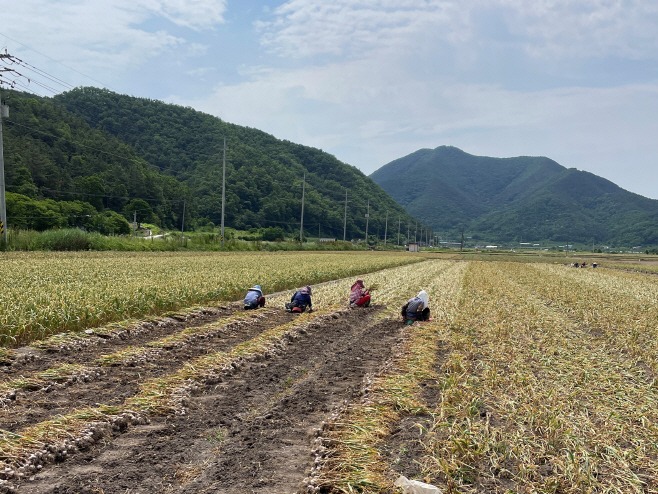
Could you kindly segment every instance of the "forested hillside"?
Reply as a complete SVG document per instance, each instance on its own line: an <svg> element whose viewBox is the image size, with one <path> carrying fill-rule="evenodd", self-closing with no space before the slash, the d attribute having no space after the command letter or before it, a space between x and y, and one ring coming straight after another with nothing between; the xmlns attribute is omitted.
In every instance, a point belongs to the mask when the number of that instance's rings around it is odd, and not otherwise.
<svg viewBox="0 0 658 494"><path fill-rule="evenodd" d="M85 120L72 114L53 100L13 91L3 91L3 97L10 109L10 116L3 124L5 169L9 225L40 230L56 227L76 226L108 233L128 233L128 222L115 212L123 213L125 208L138 210L138 220L146 221L156 214L158 222L167 227L180 225L184 200L188 201L187 217L191 220L196 214L193 196L188 188L172 177L162 173L136 154L132 148L107 132L91 128Z"/></svg>
<svg viewBox="0 0 658 494"><path fill-rule="evenodd" d="M299 230L302 193L302 177L306 174L306 191L304 221L306 234L317 235L319 225L322 236L342 238L345 209L345 192L348 191L347 234L348 238L363 237L366 225L367 201L370 201L369 233L384 235L386 210L391 221L397 224L399 215L403 224L414 221L388 194L356 168L341 162L331 155L320 150L278 139L259 130L227 123L218 118L192 109L143 98L131 97L96 88L81 88L56 96L55 102L86 121L93 128L116 137L131 147L135 155L154 166L165 176L173 177L192 191L199 216L219 225L221 212L222 157L223 139L227 142L226 224L239 228L280 226L291 231Z"/></svg>
<svg viewBox="0 0 658 494"><path fill-rule="evenodd" d="M658 202L627 191L607 180L587 172L566 168L545 157L494 158L474 156L453 147L443 146L434 149L423 149L387 164L370 176L412 214L439 231L455 235L464 227L469 236L489 241L537 241L576 242L630 246L658 244Z"/></svg>

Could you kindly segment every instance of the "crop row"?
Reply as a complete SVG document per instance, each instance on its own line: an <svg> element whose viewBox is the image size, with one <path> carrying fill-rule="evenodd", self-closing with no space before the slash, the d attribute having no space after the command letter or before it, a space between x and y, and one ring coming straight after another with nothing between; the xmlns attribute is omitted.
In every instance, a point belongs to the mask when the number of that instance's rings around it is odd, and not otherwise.
<svg viewBox="0 0 658 494"><path fill-rule="evenodd" d="M656 492L658 438L658 392L642 370L615 346L584 323L591 314L563 303L569 292L560 290L560 282L569 276L550 275L555 268L472 262L465 284L458 318L441 335L449 353L443 367L441 402L433 413L435 422L423 440L426 455L423 459L425 474L450 492L505 491L546 493L619 492Z"/></svg>
<svg viewBox="0 0 658 494"><path fill-rule="evenodd" d="M611 271L599 272L593 269L583 273L579 270L562 269L553 266L535 265L523 270L511 263L505 267L505 272L517 282L541 295L544 302L561 310L578 321L591 332L599 335L625 355L657 372L658 367L658 280L651 276Z"/></svg>
<svg viewBox="0 0 658 494"><path fill-rule="evenodd" d="M428 290L434 321L421 325L405 326L403 342L398 347L392 360L366 382L363 401L345 407L323 426L316 441L316 464L307 482L308 492L318 492L327 489L348 493L356 492L377 493L392 488L392 480L389 474L389 467L377 448L404 414L414 414L427 411L417 396L419 385L424 380L437 377L434 368L437 351L437 336L441 328L449 325L455 316L462 278L467 268L467 263L451 264L439 261L431 264L425 272L426 278L422 280L416 278L414 287L422 287ZM396 306L389 308L388 317L397 317ZM407 286L403 298L412 296L411 287Z"/></svg>
<svg viewBox="0 0 658 494"><path fill-rule="evenodd" d="M267 293L415 262L422 259L401 254L357 253L84 253L29 253L3 254L4 275L0 280L0 342L7 346L17 346L58 333L101 326L109 322L155 314L216 300L234 300L240 298L251 285L260 284Z"/></svg>
<svg viewBox="0 0 658 494"><path fill-rule="evenodd" d="M0 438L0 458L12 473L7 479L33 472L38 467L60 457L63 451L69 454L77 449L84 449L107 433L109 427L121 428L133 423L142 423L152 414L185 413L185 405L191 393L200 386L218 382L239 369L247 362L264 358L283 350L288 344L305 332L304 327L316 323L338 311L349 310L342 302L342 308L330 304L334 300L343 301L348 288L341 282L318 287L315 295L317 310L309 314L303 314L292 322L267 329L257 336L234 347L228 352L219 351L202 356L187 363L181 368L166 376L146 380L141 383L137 394L129 399L121 406L110 407L102 404L95 407L77 410L53 420L30 426L15 433L4 433ZM445 270L450 263L429 262L400 267L368 276L367 283L379 285L380 301L392 299L396 306L404 301L402 295L406 296L417 288L418 281L430 277L437 267ZM213 329L214 324L209 326L181 332L181 336L172 338L178 342L183 336L191 337ZM41 379L49 377L57 368L37 377ZM156 341L152 344L143 348L159 347ZM405 287L408 293L399 293L400 287ZM81 369L69 369L68 375ZM387 287L388 283L394 284L394 288ZM122 355L115 355L120 361Z"/></svg>

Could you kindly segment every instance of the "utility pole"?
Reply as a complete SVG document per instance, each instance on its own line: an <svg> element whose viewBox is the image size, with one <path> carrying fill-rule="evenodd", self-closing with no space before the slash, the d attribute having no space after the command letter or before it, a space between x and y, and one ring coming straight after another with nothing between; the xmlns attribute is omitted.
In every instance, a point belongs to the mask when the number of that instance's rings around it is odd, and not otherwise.
<svg viewBox="0 0 658 494"><path fill-rule="evenodd" d="M400 244L400 217L399 215L399 220L397 241L397 246L401 245Z"/></svg>
<svg viewBox="0 0 658 494"><path fill-rule="evenodd" d="M566 256L568 259L569 245L569 235L567 237L566 252Z"/></svg>
<svg viewBox="0 0 658 494"><path fill-rule="evenodd" d="M417 220L415 226L414 243L417 243Z"/></svg>
<svg viewBox="0 0 658 494"><path fill-rule="evenodd" d="M134 214L133 231L133 236L136 236L136 223L137 225L136 218L136 213L137 211L135 209Z"/></svg>
<svg viewBox="0 0 658 494"><path fill-rule="evenodd" d="M300 245L303 241L303 224L304 210L305 190L305 174L304 172L303 179L302 200L301 216L300 235Z"/></svg>
<svg viewBox="0 0 658 494"><path fill-rule="evenodd" d="M184 199L183 207L183 211L181 229L181 245L183 245L184 231L184 224L185 214L186 204L186 200Z"/></svg>
<svg viewBox="0 0 658 494"><path fill-rule="evenodd" d="M225 187L226 153L226 138L224 138L223 155L223 169L222 192L222 198L221 221L221 231L220 235L221 247L224 247L224 233L225 199Z"/></svg>
<svg viewBox="0 0 658 494"><path fill-rule="evenodd" d="M387 230L388 214L388 210L386 213L386 218L385 235L385 240L384 244L386 247L387 241Z"/></svg>
<svg viewBox="0 0 658 494"><path fill-rule="evenodd" d="M406 239L407 241L407 245L409 242L410 234L410 230L409 223L407 223L408 230Z"/></svg>
<svg viewBox="0 0 658 494"><path fill-rule="evenodd" d="M460 253L461 255L463 251L464 241L464 230L462 227L461 238L461 244L460 249Z"/></svg>
<svg viewBox="0 0 658 494"><path fill-rule="evenodd" d="M368 199L367 208L367 212L365 216L366 218L366 228L365 235L366 247L368 247L368 233L369 215L369 201Z"/></svg>
<svg viewBox="0 0 658 494"><path fill-rule="evenodd" d="M4 105L0 96L0 235L5 246L7 245L7 229L6 210L5 187L4 159L3 148L2 119L8 117L9 111L8 106ZM0 57L5 58L1 53Z"/></svg>
<svg viewBox="0 0 658 494"><path fill-rule="evenodd" d="M320 242L321 232L321 225L319 222L318 227L318 243Z"/></svg>
<svg viewBox="0 0 658 494"><path fill-rule="evenodd" d="M348 192L346 188L345 206L344 225L344 236L343 240L345 243L346 239L346 227L347 209L347 196Z"/></svg>
<svg viewBox="0 0 658 494"><path fill-rule="evenodd" d="M2 103L1 92L0 94L0 237L4 245L7 246L7 229L6 208L5 185L4 160L2 125L2 118L9 118L9 108ZM6 52L6 49L4 54L0 53L0 59L8 59L12 62L12 56ZM7 72L15 72L15 70L10 68L1 68L0 73Z"/></svg>

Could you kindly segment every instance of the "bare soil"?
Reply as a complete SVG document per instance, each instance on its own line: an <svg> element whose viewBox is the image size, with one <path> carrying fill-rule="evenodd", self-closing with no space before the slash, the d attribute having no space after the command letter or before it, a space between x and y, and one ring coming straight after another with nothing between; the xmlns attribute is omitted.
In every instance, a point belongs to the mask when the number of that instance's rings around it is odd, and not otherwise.
<svg viewBox="0 0 658 494"><path fill-rule="evenodd" d="M392 348L401 338L402 325L396 321L372 322L382 307L345 310L310 326L307 333L290 343L286 350L273 358L251 363L219 384L202 388L190 401L184 416L154 417L149 425L136 426L108 437L103 441L61 463L45 467L41 472L20 484L19 492L42 494L123 494L180 492L185 493L296 493L312 466L311 453L315 430L342 402L360 400L364 376L377 370L391 354ZM250 335L241 333L232 343L228 337L213 341L202 340L178 352L174 351L142 368L116 368L96 381L54 390L45 397L33 392L32 407L42 402L63 404L55 410L65 410L64 400L69 400L68 406L89 403L95 398L104 403L122 401L135 392L137 382L145 378L171 372L190 358L212 348L215 352L222 344L227 348ZM271 315L250 327L249 333L283 323L291 314L274 311ZM40 420L56 412L42 407L39 417L25 419L27 408L21 410L9 425Z"/></svg>
<svg viewBox="0 0 658 494"><path fill-rule="evenodd" d="M268 313L264 319L254 319L253 323L240 325L229 331L216 334L214 338L195 339L193 343L171 348L154 348L147 361L143 363L103 367L94 363L94 359L113 350L123 348L125 342L113 344L111 349L104 347L88 347L64 360L69 363L86 363L100 375L95 375L87 382L78 380L64 384L53 384L43 387L25 388L16 393L15 400L0 410L0 428L12 432L18 431L26 427L65 413L72 409L95 405L100 402L107 405L119 405L138 392L140 382L170 374L181 368L190 360L210 352L229 351L235 346L255 336L268 328L291 321L295 317L284 310L278 309L262 309ZM61 355L55 354L53 359L44 359L52 362L61 363ZM178 325L171 325L181 330L186 326L182 322ZM144 338L136 338L130 343L140 343ZM207 317L202 324L210 322Z"/></svg>
<svg viewBox="0 0 658 494"><path fill-rule="evenodd" d="M124 329L115 337L99 336L93 335L78 342L72 341L70 345L61 348L56 351L41 350L30 346L16 349L17 359L7 360L0 368L0 383L21 377L29 377L37 373L65 363L76 364L88 364L103 354L109 354L130 347L139 346L154 340L168 336L189 327L199 327L229 316L237 311L241 304L229 303L215 307L210 307L200 310L188 315L177 315L173 317L163 317L150 322L137 323Z"/></svg>

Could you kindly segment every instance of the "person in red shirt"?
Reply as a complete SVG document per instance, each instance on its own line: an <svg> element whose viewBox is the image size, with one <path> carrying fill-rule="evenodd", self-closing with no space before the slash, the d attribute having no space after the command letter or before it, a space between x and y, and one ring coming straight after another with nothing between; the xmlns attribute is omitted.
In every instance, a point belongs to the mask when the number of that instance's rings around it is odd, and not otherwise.
<svg viewBox="0 0 658 494"><path fill-rule="evenodd" d="M370 305L371 297L368 290L366 290L364 285L363 280L359 279L351 286L350 301L351 306L367 307Z"/></svg>

